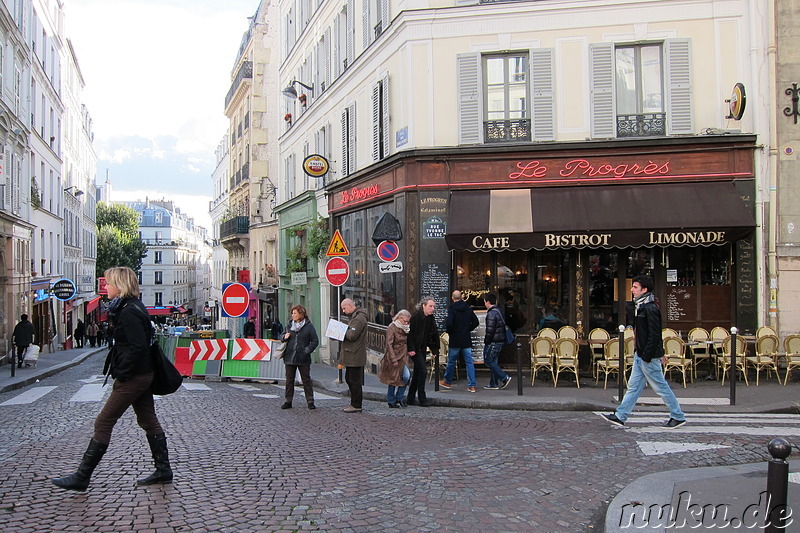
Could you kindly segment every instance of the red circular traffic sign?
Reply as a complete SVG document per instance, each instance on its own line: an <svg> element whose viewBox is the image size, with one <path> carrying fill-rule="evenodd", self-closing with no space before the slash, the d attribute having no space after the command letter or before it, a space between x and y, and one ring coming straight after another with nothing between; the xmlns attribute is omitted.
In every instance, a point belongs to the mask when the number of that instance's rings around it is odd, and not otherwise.
<svg viewBox="0 0 800 533"><path fill-rule="evenodd" d="M221 305L224 312L231 317L239 317L247 313L249 301L249 291L242 283L231 283L223 288L222 299Z"/></svg>
<svg viewBox="0 0 800 533"><path fill-rule="evenodd" d="M380 243L377 247L377 253L380 259L385 262L391 262L396 260L399 256L399 248L396 242L389 240L385 240Z"/></svg>
<svg viewBox="0 0 800 533"><path fill-rule="evenodd" d="M325 275L330 284L334 286L341 286L348 280L350 272L349 265L345 260L340 257L332 257L327 263L325 269Z"/></svg>

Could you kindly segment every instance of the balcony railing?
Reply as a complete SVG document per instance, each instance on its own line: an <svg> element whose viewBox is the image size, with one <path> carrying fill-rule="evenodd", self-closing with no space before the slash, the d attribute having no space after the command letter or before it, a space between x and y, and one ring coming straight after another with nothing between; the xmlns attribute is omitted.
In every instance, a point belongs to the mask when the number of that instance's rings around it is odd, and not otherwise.
<svg viewBox="0 0 800 533"><path fill-rule="evenodd" d="M666 113L651 113L647 114L617 115L617 137L638 137L661 136L666 135L665 126Z"/></svg>
<svg viewBox="0 0 800 533"><path fill-rule="evenodd" d="M224 238L236 234L245 234L249 233L249 218L246 216L238 216L220 224L220 238Z"/></svg>
<svg viewBox="0 0 800 533"><path fill-rule="evenodd" d="M244 61L239 69L226 97L225 102L226 109L241 83L245 79L252 79L252 61Z"/></svg>
<svg viewBox="0 0 800 533"><path fill-rule="evenodd" d="M484 122L485 134L485 142L489 143L513 141L530 141L531 137L530 130L530 119L511 119L509 120L492 120Z"/></svg>

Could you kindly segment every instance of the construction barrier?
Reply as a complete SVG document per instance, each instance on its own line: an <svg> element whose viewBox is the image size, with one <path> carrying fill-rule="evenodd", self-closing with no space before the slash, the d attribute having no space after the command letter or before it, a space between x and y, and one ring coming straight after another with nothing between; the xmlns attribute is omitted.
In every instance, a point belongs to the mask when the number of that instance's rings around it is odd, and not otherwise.
<svg viewBox="0 0 800 533"><path fill-rule="evenodd" d="M285 378L285 371L283 360L272 357L272 344L281 342L265 339L233 339L230 343L230 358L224 361L222 371L222 376L234 378L246 378L268 380L281 380Z"/></svg>
<svg viewBox="0 0 800 533"><path fill-rule="evenodd" d="M227 358L228 350L228 339L221 338L210 340L192 340L189 349L189 359L193 362L192 373L193 376L221 376L222 361Z"/></svg>

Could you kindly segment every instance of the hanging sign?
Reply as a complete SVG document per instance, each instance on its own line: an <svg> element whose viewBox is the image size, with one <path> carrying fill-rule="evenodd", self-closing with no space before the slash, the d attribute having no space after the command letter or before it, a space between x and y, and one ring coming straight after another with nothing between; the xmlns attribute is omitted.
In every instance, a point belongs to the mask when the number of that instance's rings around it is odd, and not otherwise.
<svg viewBox="0 0 800 533"><path fill-rule="evenodd" d="M325 176L329 169L329 164L326 158L318 154L312 154L305 158L303 165L303 170L308 176L319 179Z"/></svg>
<svg viewBox="0 0 800 533"><path fill-rule="evenodd" d="M51 290L51 294L57 299L63 301L69 300L75 297L77 290L75 283L71 279L62 278L55 282Z"/></svg>

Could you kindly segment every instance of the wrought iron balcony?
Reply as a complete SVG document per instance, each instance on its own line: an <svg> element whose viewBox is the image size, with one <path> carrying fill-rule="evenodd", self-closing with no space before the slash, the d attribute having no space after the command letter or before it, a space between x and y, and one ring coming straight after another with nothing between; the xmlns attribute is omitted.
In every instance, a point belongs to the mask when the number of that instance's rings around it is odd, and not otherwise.
<svg viewBox="0 0 800 533"><path fill-rule="evenodd" d="M249 217L245 216L237 216L232 219L225 221L220 224L220 238L223 239L235 234L245 234L249 233Z"/></svg>
<svg viewBox="0 0 800 533"><path fill-rule="evenodd" d="M252 74L253 70L252 65L252 61L244 61L240 67L229 90L225 100L225 107L227 108L230 102L243 80L248 79L252 79Z"/></svg>
<svg viewBox="0 0 800 533"><path fill-rule="evenodd" d="M662 136L666 135L665 124L666 113L650 113L646 114L617 115L617 137L639 137Z"/></svg>
<svg viewBox="0 0 800 533"><path fill-rule="evenodd" d="M530 130L530 119L512 119L508 120L492 120L484 122L485 143L516 141L530 141L531 137Z"/></svg>

